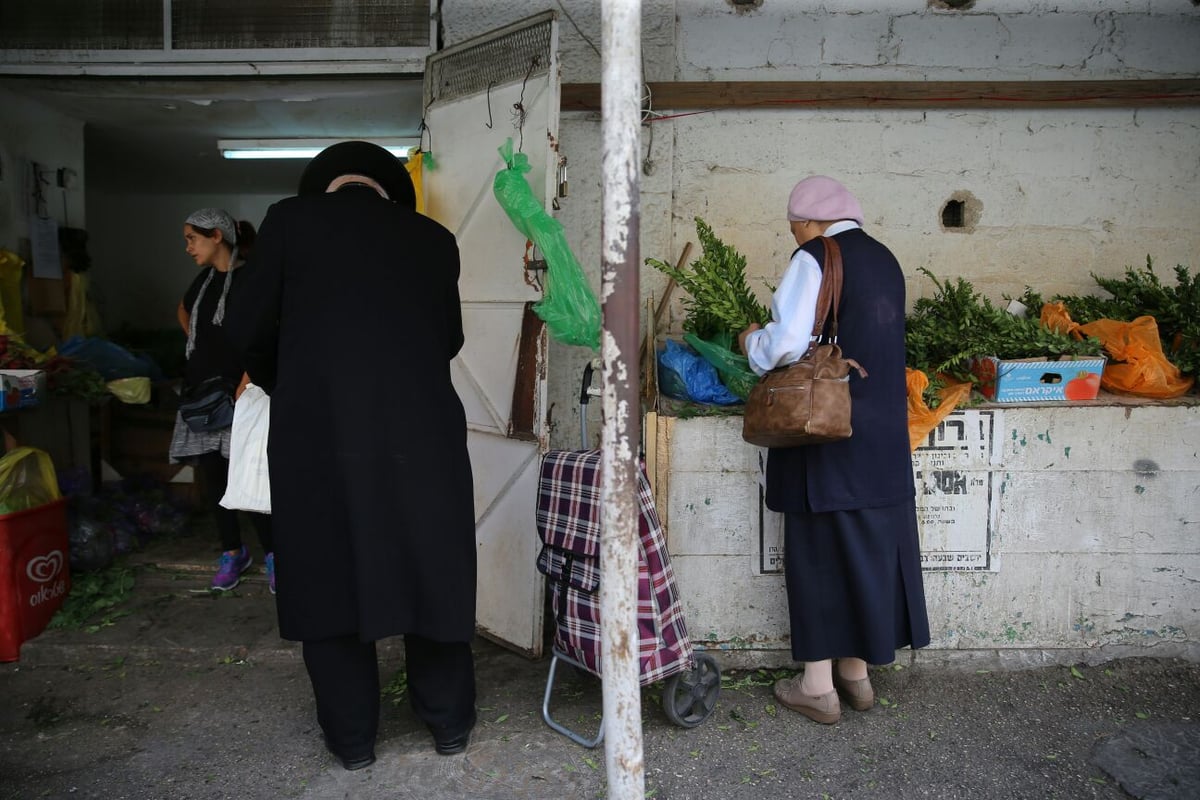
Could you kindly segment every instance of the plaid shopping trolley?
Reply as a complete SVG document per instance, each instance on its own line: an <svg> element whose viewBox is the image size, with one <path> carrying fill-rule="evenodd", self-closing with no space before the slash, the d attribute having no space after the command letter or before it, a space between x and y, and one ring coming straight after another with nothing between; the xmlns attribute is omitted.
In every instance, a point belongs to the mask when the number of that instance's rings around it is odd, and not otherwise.
<svg viewBox="0 0 1200 800"><path fill-rule="evenodd" d="M601 675L601 638L599 609L601 500L599 450L568 451L556 450L547 453L541 466L536 519L542 546L536 567L549 579L555 626L550 667L543 703L543 718L549 726L586 747L596 747L604 736L603 719L595 738L588 739L551 718L550 704L559 660L596 675ZM639 471L639 545L637 618L639 650L639 679L642 687L664 680L663 708L669 720L680 727L696 727L713 712L720 690L720 671L714 658L706 653L695 653L689 639L664 536L645 474Z"/></svg>

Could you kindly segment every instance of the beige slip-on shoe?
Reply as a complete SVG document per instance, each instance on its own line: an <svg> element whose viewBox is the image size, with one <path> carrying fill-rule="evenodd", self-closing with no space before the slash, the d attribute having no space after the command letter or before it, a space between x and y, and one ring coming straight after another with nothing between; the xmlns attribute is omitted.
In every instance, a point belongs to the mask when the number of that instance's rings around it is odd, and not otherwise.
<svg viewBox="0 0 1200 800"><path fill-rule="evenodd" d="M801 691L801 675L788 679L780 679L774 685L774 696L785 707L798 712L819 723L832 724L840 720L841 708L836 689L818 697L807 695Z"/></svg>
<svg viewBox="0 0 1200 800"><path fill-rule="evenodd" d="M850 680L842 677L835 668L833 678L836 692L842 696L855 711L865 711L871 709L875 702L875 695L869 677L857 680Z"/></svg>

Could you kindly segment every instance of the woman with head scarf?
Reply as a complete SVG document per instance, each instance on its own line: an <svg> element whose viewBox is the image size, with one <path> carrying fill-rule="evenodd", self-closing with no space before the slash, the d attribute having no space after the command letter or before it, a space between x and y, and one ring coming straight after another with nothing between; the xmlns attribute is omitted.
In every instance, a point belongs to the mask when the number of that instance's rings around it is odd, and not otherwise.
<svg viewBox="0 0 1200 800"><path fill-rule="evenodd" d="M183 397L214 379L222 379L236 398L247 383L241 359L225 336L224 325L231 296L241 290L241 268L256 232L248 221L236 222L226 210L203 207L187 217L182 228L187 252L202 269L190 285L177 308L177 317L186 335ZM169 454L172 461L192 463L200 473L207 503L215 519L222 551L210 588L221 592L234 589L253 560L242 540L238 512L221 506L228 478L231 427L195 432L177 415ZM274 559L270 515L253 513L249 515L262 546L269 589L275 592Z"/></svg>
<svg viewBox="0 0 1200 800"><path fill-rule="evenodd" d="M382 148L366 142L342 142L321 152L303 171L298 194L270 207L246 275L247 288L228 319L230 334L244 354L251 379L271 394L271 422L268 449L279 585L277 604L281 637L301 641L326 747L350 770L373 763L381 699L375 641L389 636L404 635L407 687L415 714L431 731L437 753L462 753L476 718L472 640L475 629L476 575L473 486L464 408L451 382L450 363L465 342L458 293L459 253L454 234L415 210L415 192L402 162Z"/></svg>
<svg viewBox="0 0 1200 800"><path fill-rule="evenodd" d="M914 484L908 436L905 371L905 288L901 268L890 250L863 231L863 212L857 199L837 180L816 175L798 182L788 199L787 216L797 247L772 299L772 320L765 326L752 325L738 337L754 371L759 374L799 359L810 345L825 249L822 237L833 237L842 251L844 282L838 316L838 342L844 354L860 363L869 377L850 374L853 437L839 442L769 450L766 472L766 505L785 516L785 566L793 659L805 663L802 674L776 682L773 692L781 704L820 723L837 723L841 715L840 695L856 710L869 710L875 703L867 666L891 663L898 648L927 646L929 635L920 563Z"/></svg>

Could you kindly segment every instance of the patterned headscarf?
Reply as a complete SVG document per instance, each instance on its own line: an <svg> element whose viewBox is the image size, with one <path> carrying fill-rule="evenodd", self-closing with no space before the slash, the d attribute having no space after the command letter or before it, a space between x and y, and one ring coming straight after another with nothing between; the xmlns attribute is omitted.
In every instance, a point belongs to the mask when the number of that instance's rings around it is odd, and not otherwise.
<svg viewBox="0 0 1200 800"><path fill-rule="evenodd" d="M230 245L237 246L237 225L235 220L227 211L217 208L203 208L195 211L186 219L184 223L196 228L201 228L207 230L220 230Z"/></svg>
<svg viewBox="0 0 1200 800"><path fill-rule="evenodd" d="M204 208L195 211L186 218L185 224L208 230L220 230L224 238L233 247L230 259L230 268L225 274L222 290L212 321L214 325L219 326L223 324L227 296L231 285L233 272L238 260L237 237L237 223L228 212L217 208ZM190 310L187 341L185 347L185 357L190 358L195 348L196 328L196 320L202 299L217 270L212 266L200 288Z"/></svg>

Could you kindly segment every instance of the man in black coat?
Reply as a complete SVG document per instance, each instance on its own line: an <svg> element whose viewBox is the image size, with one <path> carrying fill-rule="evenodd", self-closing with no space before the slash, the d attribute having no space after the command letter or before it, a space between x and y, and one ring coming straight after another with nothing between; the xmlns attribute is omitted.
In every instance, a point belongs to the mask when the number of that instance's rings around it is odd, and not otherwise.
<svg viewBox="0 0 1200 800"><path fill-rule="evenodd" d="M463 752L475 720L475 677L470 643L475 631L476 581L473 492L464 409L451 381L450 363L464 342L458 290L459 254L453 233L416 211L413 185L402 163L382 148L366 142L344 142L323 150L304 170L297 195L270 207L235 305L227 316L225 330L244 356L250 379L270 393L272 405L268 448L276 545L278 619L282 638L301 641L327 748L350 770L373 763L381 692L374 642L386 636L404 635L408 688L415 713L430 727L439 754Z"/></svg>

